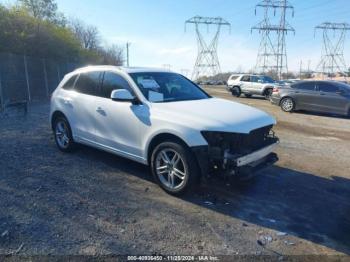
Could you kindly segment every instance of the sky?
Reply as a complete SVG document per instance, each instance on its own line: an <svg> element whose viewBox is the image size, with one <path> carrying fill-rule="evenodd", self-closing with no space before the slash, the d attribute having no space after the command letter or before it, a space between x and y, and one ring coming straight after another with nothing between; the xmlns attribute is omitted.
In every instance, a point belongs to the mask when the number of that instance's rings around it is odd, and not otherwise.
<svg viewBox="0 0 350 262"><path fill-rule="evenodd" d="M263 19L263 10L258 8L255 16L255 5L261 0L121 0L57 0L59 10L69 17L79 18L88 24L94 25L99 29L105 44L116 44L125 47L126 42L130 42L130 66L141 66L162 67L167 64L171 65L171 69L179 72L183 69L192 71L197 54L197 45L194 27L190 25L185 30L184 23L187 19L197 15L214 17L219 16L231 23L231 32L226 28L222 28L218 46L218 54L222 71L249 70L254 67L260 41L260 34L256 31L251 32L251 28ZM303 69L307 69L309 62L311 70L317 66L321 56L322 46L322 36L321 32L314 33L314 26L324 22L350 22L350 0L289 0L295 9L293 18L291 11L287 13L287 21L295 30L295 35L292 33L288 34L286 39L288 60L288 66L291 71L299 71L301 60ZM346 62L350 64L350 31L349 33L344 52ZM207 41L212 37L215 27L210 28L202 27L203 33ZM0 0L4 3L15 2L10 0ZM271 13L272 20L277 19L278 13L274 19Z"/></svg>

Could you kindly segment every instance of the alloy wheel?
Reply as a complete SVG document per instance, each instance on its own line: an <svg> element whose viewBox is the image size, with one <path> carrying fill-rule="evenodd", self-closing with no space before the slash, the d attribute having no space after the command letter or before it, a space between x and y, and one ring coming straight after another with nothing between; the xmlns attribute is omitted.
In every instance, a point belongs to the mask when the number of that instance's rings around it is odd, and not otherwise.
<svg viewBox="0 0 350 262"><path fill-rule="evenodd" d="M60 121L57 122L55 128L55 134L56 140L59 146L64 149L67 149L69 146L70 141L69 136L69 131L66 123L65 122L60 120Z"/></svg>
<svg viewBox="0 0 350 262"><path fill-rule="evenodd" d="M288 98L284 99L281 103L281 106L284 111L289 112L293 110L294 106L294 102L291 100L293 99Z"/></svg>
<svg viewBox="0 0 350 262"><path fill-rule="evenodd" d="M178 152L169 148L161 150L157 155L156 160L156 173L161 183L166 187L173 190L181 187L185 183L185 179L187 175L187 172L185 166L184 161Z"/></svg>

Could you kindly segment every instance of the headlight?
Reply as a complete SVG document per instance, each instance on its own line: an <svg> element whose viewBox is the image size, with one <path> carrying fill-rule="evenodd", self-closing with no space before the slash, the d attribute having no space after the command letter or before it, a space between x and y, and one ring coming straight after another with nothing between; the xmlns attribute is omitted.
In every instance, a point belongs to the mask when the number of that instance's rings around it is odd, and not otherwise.
<svg viewBox="0 0 350 262"><path fill-rule="evenodd" d="M208 131L201 131L201 133L207 142L210 146L219 146L221 147L225 145L226 144L227 145L236 138L239 138L237 137L245 134L230 133L228 132Z"/></svg>
<svg viewBox="0 0 350 262"><path fill-rule="evenodd" d="M274 134L272 130L272 125L262 127L251 131L249 134L236 133L230 132L203 131L201 133L207 142L211 147L220 147L225 149L228 148L237 151L237 150L254 149L260 148L270 141L275 138Z"/></svg>

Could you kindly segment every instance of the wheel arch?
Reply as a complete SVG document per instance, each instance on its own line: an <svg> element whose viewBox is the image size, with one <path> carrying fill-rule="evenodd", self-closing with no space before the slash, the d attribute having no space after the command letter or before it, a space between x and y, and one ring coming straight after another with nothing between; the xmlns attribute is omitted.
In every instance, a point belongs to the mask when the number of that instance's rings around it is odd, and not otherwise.
<svg viewBox="0 0 350 262"><path fill-rule="evenodd" d="M167 132L162 132L164 133L159 133L152 137L149 142L146 150L147 156L146 155L147 163L149 164L151 159L152 153L156 146L165 141L170 141L177 142L181 144L186 147L190 148L190 146L186 143L184 139L183 139L177 135Z"/></svg>
<svg viewBox="0 0 350 262"><path fill-rule="evenodd" d="M59 117L63 117L68 120L68 119L64 113L58 110L57 110L53 112L51 118L51 126L52 130L54 127L53 124L54 126L54 121Z"/></svg>
<svg viewBox="0 0 350 262"><path fill-rule="evenodd" d="M286 95L286 96L281 97L279 103L279 107L281 104L282 100L288 98L292 99L292 100L294 103L294 107L296 107L296 102L295 98L291 97L293 96Z"/></svg>
<svg viewBox="0 0 350 262"><path fill-rule="evenodd" d="M298 110L300 109L297 104L297 102L295 98L289 95L286 95L282 97L279 102L279 106L281 106L281 103L284 99L289 98L293 101L294 105L293 109L291 110L293 111Z"/></svg>
<svg viewBox="0 0 350 262"><path fill-rule="evenodd" d="M270 85L266 86L263 88L263 95L265 95L267 90L272 89L272 91L274 87L272 86L268 86Z"/></svg>

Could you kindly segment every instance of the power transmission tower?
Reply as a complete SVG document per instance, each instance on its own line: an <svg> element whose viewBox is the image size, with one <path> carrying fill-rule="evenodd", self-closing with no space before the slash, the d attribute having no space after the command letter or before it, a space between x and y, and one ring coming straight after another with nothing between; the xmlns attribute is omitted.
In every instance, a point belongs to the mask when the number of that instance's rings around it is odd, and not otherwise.
<svg viewBox="0 0 350 262"><path fill-rule="evenodd" d="M186 24L194 24L196 32L197 40L198 52L197 57L194 68L192 74L192 79L198 79L198 77L204 75L208 76L212 76L217 74L221 72L220 64L217 53L218 42L220 31L222 26L227 26L231 29L231 24L222 18L220 17L205 17L195 16L186 21L185 22L185 32L186 30ZM206 25L208 31L210 26L216 27L215 33L208 45L206 42L200 29L200 25Z"/></svg>
<svg viewBox="0 0 350 262"><path fill-rule="evenodd" d="M317 72L328 75L332 77L336 72L341 73L345 75L347 70L346 63L344 57L344 46L346 33L350 30L350 25L347 23L335 23L325 22L315 27L315 33L318 29L323 31L323 49L321 59L316 69ZM333 32L333 38L329 35Z"/></svg>
<svg viewBox="0 0 350 262"><path fill-rule="evenodd" d="M258 30L261 35L261 39L256 62L255 71L265 73L269 71L273 71L277 68L273 67L277 64L275 47L273 43L272 39L270 35L270 28L271 26L269 16L270 11L272 3L270 0L266 0L261 2L256 5L255 14L257 8L264 8L264 18L260 23L250 29L253 30Z"/></svg>
<svg viewBox="0 0 350 262"><path fill-rule="evenodd" d="M251 28L251 30L258 30L262 36L258 53L256 66L255 70L261 72L273 71L277 73L278 78L281 79L284 72L288 72L288 68L286 46L286 36L289 31L295 33L294 29L286 20L287 11L291 10L294 17L294 7L286 0L263 0L256 5L256 8L264 8L264 19L259 23ZM273 9L274 17L278 10L281 14L278 24L272 24L270 21L270 14Z"/></svg>

